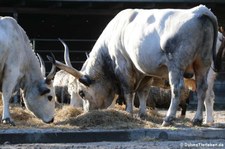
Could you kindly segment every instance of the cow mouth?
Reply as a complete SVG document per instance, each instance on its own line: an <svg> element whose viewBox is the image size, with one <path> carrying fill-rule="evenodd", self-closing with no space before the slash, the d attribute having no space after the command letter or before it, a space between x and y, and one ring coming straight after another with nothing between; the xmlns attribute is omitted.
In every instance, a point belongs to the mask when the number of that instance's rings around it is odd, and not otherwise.
<svg viewBox="0 0 225 149"><path fill-rule="evenodd" d="M50 124L54 122L54 118L53 118L49 121L45 121L43 120L44 123L49 124Z"/></svg>

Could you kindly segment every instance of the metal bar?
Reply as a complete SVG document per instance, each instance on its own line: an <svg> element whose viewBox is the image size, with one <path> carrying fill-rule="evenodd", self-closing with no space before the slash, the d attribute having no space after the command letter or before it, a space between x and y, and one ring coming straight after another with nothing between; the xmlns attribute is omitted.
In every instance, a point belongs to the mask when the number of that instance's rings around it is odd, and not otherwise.
<svg viewBox="0 0 225 149"><path fill-rule="evenodd" d="M16 12L22 14L44 14L61 15L69 15L67 14L74 15L104 15L102 16L109 15L114 15L118 13L119 11L120 10L115 10L97 9L78 9L66 8L68 9L62 8L39 8L33 7L33 8L15 7L0 7L0 12L3 13L12 13Z"/></svg>
<svg viewBox="0 0 225 149"><path fill-rule="evenodd" d="M37 50L35 51L42 52L46 52L50 51L56 53L63 53L63 50L49 50L45 49L47 50ZM77 51L73 50L70 50L70 53L80 53L91 52L89 51L84 51L86 50L80 51L82 50L75 50Z"/></svg>
<svg viewBox="0 0 225 149"><path fill-rule="evenodd" d="M61 39L64 41L78 42L96 42L96 39ZM56 42L54 41L58 42L58 39L51 39L37 38L33 38L29 40L31 40L31 41L35 40L36 41L45 41L43 42L47 41L51 41Z"/></svg>
<svg viewBox="0 0 225 149"><path fill-rule="evenodd" d="M181 3L185 2L200 3L198 2L206 3L210 2L215 3L215 2L218 3L224 3L224 0L39 0L41 1L58 2L107 2L105 3L110 2L156 2L154 3L161 2L183 2Z"/></svg>

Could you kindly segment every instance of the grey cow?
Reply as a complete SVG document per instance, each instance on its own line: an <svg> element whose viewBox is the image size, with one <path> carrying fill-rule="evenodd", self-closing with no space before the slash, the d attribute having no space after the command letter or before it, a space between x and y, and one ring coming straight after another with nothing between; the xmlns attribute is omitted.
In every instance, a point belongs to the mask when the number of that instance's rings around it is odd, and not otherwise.
<svg viewBox="0 0 225 149"><path fill-rule="evenodd" d="M0 75L0 80L2 95L3 105L2 122L14 125L13 119L11 118L9 110L9 105L10 99L15 91L21 89L25 105L35 116L39 118L43 121L47 123L53 122L54 118L55 103L54 99L55 95L52 84L52 75L46 78L42 76L37 57L35 55L32 49L31 44L25 32L22 28L16 21L16 20L10 17L1 17L0 20ZM55 69L55 66L52 67Z"/></svg>
<svg viewBox="0 0 225 149"><path fill-rule="evenodd" d="M61 70L56 73L53 84L54 88L55 88L56 98L57 101L63 103L70 103L71 106L78 107L83 107L83 101L82 99L76 91L77 86L77 82L75 77L63 70ZM64 48L64 60L66 64L66 65L72 67L69 56L69 51L68 47L64 41L60 39L58 40L63 44ZM88 109L88 103L84 103L84 110Z"/></svg>
<svg viewBox="0 0 225 149"><path fill-rule="evenodd" d="M171 89L171 103L163 123L164 126L169 125L175 117L179 101L181 91L184 85L183 76L185 76L186 70L190 65L194 67L194 73L196 80L198 103L198 112L193 121L195 124L202 120L202 116L204 99L207 88L207 83L206 79L208 70L212 61L213 71L219 71L221 62L216 59L217 24L217 18L207 7L201 5L188 9L153 9L149 10L139 9L127 9L122 11L113 18L106 27L98 39L91 52L89 57L85 62L80 72L72 67L69 67L57 61L51 60L59 68L68 72L77 78L78 86L76 92L85 100L90 101L90 109L104 108L110 105L117 94L123 94L126 101L126 111L133 114L133 101L136 93L140 103L139 111L141 117L146 114L146 100L148 93L147 89L152 85L153 78L163 78L168 79Z"/></svg>

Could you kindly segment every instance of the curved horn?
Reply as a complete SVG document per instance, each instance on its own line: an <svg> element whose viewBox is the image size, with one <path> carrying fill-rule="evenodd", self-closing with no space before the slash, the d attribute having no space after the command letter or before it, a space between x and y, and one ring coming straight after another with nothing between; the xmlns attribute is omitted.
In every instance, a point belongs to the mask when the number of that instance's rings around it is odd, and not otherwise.
<svg viewBox="0 0 225 149"><path fill-rule="evenodd" d="M89 56L88 52L85 52L86 58L89 58Z"/></svg>
<svg viewBox="0 0 225 149"><path fill-rule="evenodd" d="M46 83L49 84L50 84L51 80L53 80L54 77L56 73L56 66L54 65L53 64L51 70L46 78ZM55 56L51 53L53 57ZM47 57L48 59L48 56Z"/></svg>
<svg viewBox="0 0 225 149"><path fill-rule="evenodd" d="M45 77L46 71L45 64L41 56L37 53L36 53L40 63L41 71L43 77Z"/></svg>
<svg viewBox="0 0 225 149"><path fill-rule="evenodd" d="M47 56L47 57L51 63L52 63L57 67L62 70L63 70L72 75L76 78L80 79L81 78L84 76L81 72L70 66L64 64L56 60L55 59L54 55L51 56L53 57Z"/></svg>
<svg viewBox="0 0 225 149"><path fill-rule="evenodd" d="M71 67L72 67L72 66L69 56L69 49L67 45L66 44L62 39L58 38L59 41L63 44L64 48L64 60L66 64L67 65Z"/></svg>

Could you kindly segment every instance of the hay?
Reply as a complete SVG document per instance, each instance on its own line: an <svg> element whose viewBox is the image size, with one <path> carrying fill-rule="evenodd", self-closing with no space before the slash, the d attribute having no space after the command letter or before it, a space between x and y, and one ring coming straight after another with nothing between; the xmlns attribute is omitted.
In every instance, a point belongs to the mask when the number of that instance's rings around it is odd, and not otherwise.
<svg viewBox="0 0 225 149"><path fill-rule="evenodd" d="M139 118L137 113L138 111L136 108L134 111L134 115L133 117L125 111L119 110L122 108L123 110L123 107L117 106L115 107L119 109L112 109L96 110L78 115L77 117L73 117L66 120L60 123L60 125L64 125L77 126L81 129L123 129L144 128L149 128L156 127L157 124L161 126L162 120L162 116L157 113L156 111L148 110L148 114L145 120L142 120Z"/></svg>
<svg viewBox="0 0 225 149"><path fill-rule="evenodd" d="M125 111L125 105L116 105L114 109L95 110L85 113L80 109L75 108L71 106L66 105L58 106L56 109L55 119L54 123L50 124L46 124L41 121L31 114L28 110L24 109L18 104L11 104L10 109L11 115L15 122L16 126L11 126L0 123L0 128L2 129L19 128L17 129L24 128L41 128L45 129L50 128L55 128L65 130L72 130L95 129L108 129L106 130L115 129L124 129L147 128L160 128L164 118L166 111L162 111L147 109L147 114L144 120L139 118L138 113L139 112L138 108L134 108L133 116L129 114ZM193 118L194 112L189 112L186 119L179 118L175 120L173 127L192 127L191 122L191 118ZM0 111L2 114L2 107L0 104Z"/></svg>
<svg viewBox="0 0 225 149"><path fill-rule="evenodd" d="M116 108L114 109L96 110L85 113L80 109L75 108L67 105L59 106L56 109L55 119L54 123L50 124L46 124L41 121L31 114L28 110L24 109L17 104L12 104L10 107L11 115L17 125L15 127L6 125L1 123L0 126L2 129L15 128L50 128L73 129L124 129L143 128L147 128L156 127L156 122L159 126L162 121L162 116L158 115L158 113L148 109L148 114L145 120L141 120L138 116L138 110L136 107L134 110L134 115L133 117L125 111L125 105L116 105ZM2 106L0 106L0 112L2 112Z"/></svg>
<svg viewBox="0 0 225 149"><path fill-rule="evenodd" d="M18 125L18 128L28 128L36 126L41 124L42 122L34 116L27 110L22 108L20 105L16 104L11 104L10 109L12 119L13 118L17 128ZM3 129L12 127L13 129L14 127L15 126L10 126L5 124L0 123L0 127ZM3 109L2 105L1 104L0 109L1 114ZM2 119L2 116L1 117Z"/></svg>
<svg viewBox="0 0 225 149"><path fill-rule="evenodd" d="M152 110L148 110L148 114L146 118L146 120L141 120L138 116L138 110L136 107L134 110L134 115L133 117L125 111L125 105L120 105L116 104L114 109L95 110L85 113L84 114L82 110L72 107L68 106L65 106L61 109L57 110L55 125L60 126L64 128L68 128L91 129L123 129L144 128L149 128L156 127L156 125L161 125L162 121L162 116L157 113L157 112Z"/></svg>
<svg viewBox="0 0 225 149"><path fill-rule="evenodd" d="M55 122L59 122L64 121L70 118L76 117L82 113L84 112L80 109L75 108L69 105L64 105L63 107L59 109L60 108L56 109Z"/></svg>
<svg viewBox="0 0 225 149"><path fill-rule="evenodd" d="M97 110L79 115L76 119L71 120L68 122L72 125L76 125L84 129L90 128L103 129L123 129L136 128L143 127L144 123L143 122L139 120L134 118L130 115L125 112L120 111L112 109L109 109L105 110Z"/></svg>

